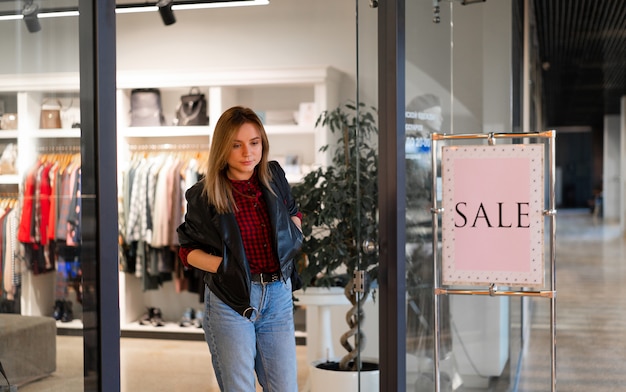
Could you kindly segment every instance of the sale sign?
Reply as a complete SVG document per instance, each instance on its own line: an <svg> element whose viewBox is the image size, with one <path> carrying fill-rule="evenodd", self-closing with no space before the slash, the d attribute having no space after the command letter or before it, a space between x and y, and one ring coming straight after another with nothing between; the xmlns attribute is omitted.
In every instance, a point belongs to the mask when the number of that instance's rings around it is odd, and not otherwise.
<svg viewBox="0 0 626 392"><path fill-rule="evenodd" d="M447 285L492 285L530 287L543 286L544 280L544 144L471 146L446 146L442 148L441 168L442 172L442 284Z"/></svg>

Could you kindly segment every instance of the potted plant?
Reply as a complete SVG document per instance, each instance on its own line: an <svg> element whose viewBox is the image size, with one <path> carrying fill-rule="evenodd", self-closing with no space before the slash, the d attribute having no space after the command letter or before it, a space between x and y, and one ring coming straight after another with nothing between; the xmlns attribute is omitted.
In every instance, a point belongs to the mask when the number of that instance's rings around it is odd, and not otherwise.
<svg viewBox="0 0 626 392"><path fill-rule="evenodd" d="M346 317L349 329L341 338L341 344L349 352L336 363L328 363L324 365L346 371L364 370L364 364L359 354L363 350L365 339L359 324L363 319L362 309L358 302L364 303L372 288L371 282L376 282L378 270L378 253L375 246L363 252L362 244L373 243L378 239L378 177L377 152L373 144L377 137L376 112L374 108L349 102L330 111L324 111L316 121L316 126L326 127L338 138L329 165L308 173L301 183L293 186L292 190L303 214L302 228L304 236L300 273L304 283L303 291L312 286L319 287L341 286L352 307ZM364 271L363 292L356 292L353 279L355 271ZM322 150L327 151L331 148L327 144Z"/></svg>

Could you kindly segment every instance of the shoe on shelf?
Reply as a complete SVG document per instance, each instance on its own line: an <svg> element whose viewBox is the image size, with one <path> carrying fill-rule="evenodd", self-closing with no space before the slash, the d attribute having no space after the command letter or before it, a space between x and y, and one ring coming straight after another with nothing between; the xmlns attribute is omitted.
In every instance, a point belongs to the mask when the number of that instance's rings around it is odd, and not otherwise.
<svg viewBox="0 0 626 392"><path fill-rule="evenodd" d="M197 328L202 328L202 326L204 315L204 311L202 310L198 310L195 312L195 316L193 320L193 325Z"/></svg>
<svg viewBox="0 0 626 392"><path fill-rule="evenodd" d="M139 319L139 324L142 325L152 325L152 321L151 320L153 316L154 310L154 308L150 307L146 313Z"/></svg>
<svg viewBox="0 0 626 392"><path fill-rule="evenodd" d="M193 323L195 320L195 312L193 308L187 308L184 312L179 324L182 327L190 327Z"/></svg>
<svg viewBox="0 0 626 392"><path fill-rule="evenodd" d="M61 320L64 310L65 301L63 300L56 300L54 309L53 314L53 318L58 321Z"/></svg>
<svg viewBox="0 0 626 392"><path fill-rule="evenodd" d="M142 325L160 327L165 325L160 308L153 307L149 307L147 312L139 320L139 324Z"/></svg>
<svg viewBox="0 0 626 392"><path fill-rule="evenodd" d="M72 302L68 300L64 301L64 310L61 317L61 321L64 322L69 322L73 320L74 319L73 317Z"/></svg>
<svg viewBox="0 0 626 392"><path fill-rule="evenodd" d="M151 326L160 327L165 325L160 308L152 308L152 315L150 319Z"/></svg>

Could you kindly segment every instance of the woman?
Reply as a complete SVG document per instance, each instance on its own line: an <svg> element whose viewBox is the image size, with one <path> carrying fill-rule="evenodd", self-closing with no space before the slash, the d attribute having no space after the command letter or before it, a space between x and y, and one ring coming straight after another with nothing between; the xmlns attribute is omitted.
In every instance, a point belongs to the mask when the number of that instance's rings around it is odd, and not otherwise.
<svg viewBox="0 0 626 392"><path fill-rule="evenodd" d="M302 242L301 217L282 168L277 162L268 161L269 144L262 122L251 109L236 106L223 113L216 125L209 156L206 176L186 192L187 208L184 221L177 229L181 247L180 254L182 262L206 272L205 312L203 327L212 358L213 366L221 391L255 391L255 371L259 382L266 391L296 392L298 388L292 298L292 283L297 281L294 260Z"/></svg>

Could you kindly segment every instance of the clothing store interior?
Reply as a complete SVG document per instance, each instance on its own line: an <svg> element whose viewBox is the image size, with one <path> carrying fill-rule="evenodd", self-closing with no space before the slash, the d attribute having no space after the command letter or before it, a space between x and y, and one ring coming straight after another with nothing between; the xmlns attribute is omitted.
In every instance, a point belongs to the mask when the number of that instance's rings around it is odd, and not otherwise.
<svg viewBox="0 0 626 392"><path fill-rule="evenodd" d="M626 385L626 264L626 137L626 2L622 0L322 0L314 1L274 0L0 0L0 289L0 391L43 392L221 391L204 328L212 314L205 309L206 281L221 281L223 270L208 273L181 261L178 229L187 217L186 191L205 177L219 117L232 106L250 107L263 123L269 147L266 157L282 166L302 218L303 248L292 261L304 285L292 292L298 391L470 392L619 391ZM293 284L295 278L279 271L273 280ZM255 372L255 383L257 391L265 390Z"/></svg>

